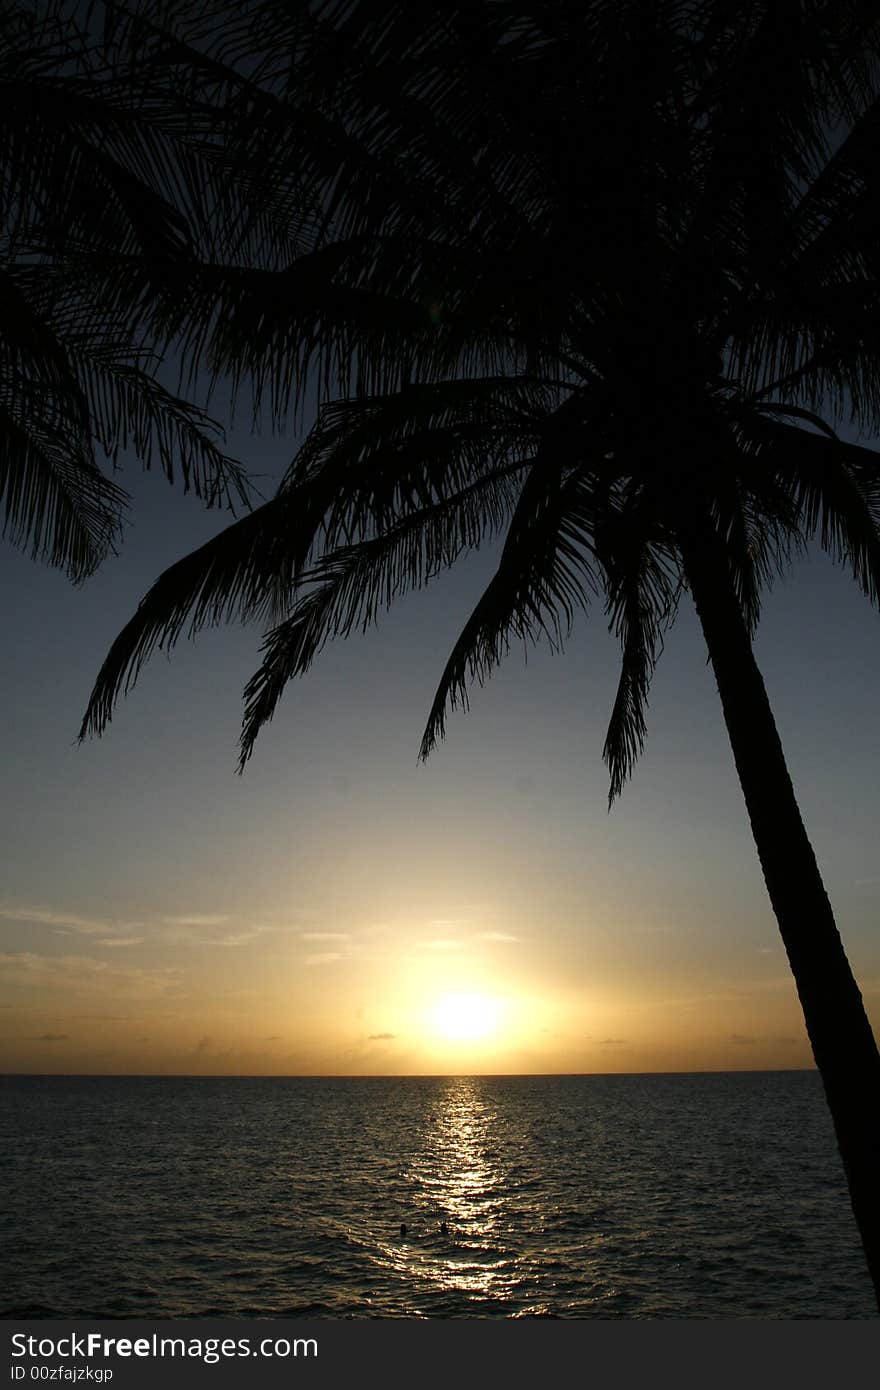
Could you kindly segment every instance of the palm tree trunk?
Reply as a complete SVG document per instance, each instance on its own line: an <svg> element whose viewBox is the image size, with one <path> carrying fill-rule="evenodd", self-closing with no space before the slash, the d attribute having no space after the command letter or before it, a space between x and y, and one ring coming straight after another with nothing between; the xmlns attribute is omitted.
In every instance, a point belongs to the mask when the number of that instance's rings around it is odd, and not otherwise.
<svg viewBox="0 0 880 1390"><path fill-rule="evenodd" d="M682 539L685 572L714 670L733 753L763 873L797 987L815 1060L823 1082L848 1182L850 1199L880 1306L880 1053L837 929L821 875L798 808L772 711L721 545L706 534Z"/></svg>

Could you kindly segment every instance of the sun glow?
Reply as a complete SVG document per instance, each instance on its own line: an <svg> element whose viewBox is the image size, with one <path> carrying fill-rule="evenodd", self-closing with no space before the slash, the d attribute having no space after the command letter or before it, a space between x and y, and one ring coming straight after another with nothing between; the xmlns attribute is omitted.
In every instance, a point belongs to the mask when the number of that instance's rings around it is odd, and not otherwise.
<svg viewBox="0 0 880 1390"><path fill-rule="evenodd" d="M430 1009L427 1016L430 1030L436 1035L448 1041L472 1042L488 1039L497 1032L500 1020L501 1010L499 1001L480 993L450 993L439 998Z"/></svg>

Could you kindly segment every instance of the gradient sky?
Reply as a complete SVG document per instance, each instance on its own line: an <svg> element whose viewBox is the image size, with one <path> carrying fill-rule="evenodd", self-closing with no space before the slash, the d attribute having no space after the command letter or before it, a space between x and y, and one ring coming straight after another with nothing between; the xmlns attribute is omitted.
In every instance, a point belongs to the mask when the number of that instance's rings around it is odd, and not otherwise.
<svg viewBox="0 0 880 1390"><path fill-rule="evenodd" d="M372 633L330 645L306 680L290 687L243 777L235 775L241 689L257 663L258 631L221 628L152 661L101 741L74 742L92 681L109 644L155 575L225 521L133 465L122 477L135 496L123 553L81 588L2 545L4 746L3 873L0 889L0 1071L290 1074L603 1072L781 1068L813 1065L798 1002L761 876L694 612L685 601L655 676L646 753L610 816L601 751L617 675L617 649L599 609L578 623L564 656L515 650L424 766L416 761L424 719L450 647L493 563L490 551L399 604ZM803 561L769 597L756 646L804 815L875 1030L880 1026L880 856L877 844L879 620L851 581L820 555ZM493 1000L498 1026L483 1039L446 1038L431 1021L438 999L461 993ZM293 443L238 435L233 448L255 471L272 475L293 451Z"/></svg>

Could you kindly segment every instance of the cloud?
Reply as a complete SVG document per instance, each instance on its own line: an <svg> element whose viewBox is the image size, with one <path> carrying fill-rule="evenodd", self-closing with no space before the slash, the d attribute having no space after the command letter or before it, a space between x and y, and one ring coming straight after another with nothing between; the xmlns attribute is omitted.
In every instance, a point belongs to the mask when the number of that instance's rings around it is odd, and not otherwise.
<svg viewBox="0 0 880 1390"><path fill-rule="evenodd" d="M300 933L301 939L308 941L350 941L352 936L348 933L326 932L316 931L314 932L304 932Z"/></svg>
<svg viewBox="0 0 880 1390"><path fill-rule="evenodd" d="M198 937L193 944L216 947L233 947L243 945L274 929L260 926L250 926L234 929L225 929L208 936Z"/></svg>
<svg viewBox="0 0 880 1390"><path fill-rule="evenodd" d="M69 1035L65 1034L59 1034L48 1032L31 1039L33 1041L48 1043L53 1043L68 1040Z"/></svg>
<svg viewBox="0 0 880 1390"><path fill-rule="evenodd" d="M478 939L486 941L502 943L515 943L519 941L519 937L506 933L497 931L483 932L479 935Z"/></svg>
<svg viewBox="0 0 880 1390"><path fill-rule="evenodd" d="M461 944L458 940L446 939L439 939L437 940L423 941L416 943L419 947L429 950L447 950L459 948Z"/></svg>
<svg viewBox="0 0 880 1390"><path fill-rule="evenodd" d="M228 917L206 917L163 918L164 922L173 928L170 934L172 942L178 945L229 948L243 945L278 928L261 924L249 923L237 923Z"/></svg>
<svg viewBox="0 0 880 1390"><path fill-rule="evenodd" d="M198 1054L204 1053L213 1049L213 1040L209 1035L204 1035L195 1046L194 1051Z"/></svg>
<svg viewBox="0 0 880 1390"><path fill-rule="evenodd" d="M368 1041L380 1041L393 1040L396 1036L395 1034L388 1032L381 1032L368 1035Z"/></svg>
<svg viewBox="0 0 880 1390"><path fill-rule="evenodd" d="M306 966L320 966L327 965L342 959L342 954L339 952L325 952L308 955L304 959L303 964Z"/></svg>
<svg viewBox="0 0 880 1390"><path fill-rule="evenodd" d="M133 929L143 928L144 923L135 921L114 921L39 908L8 906L0 907L0 920L44 926L60 934L78 934L97 939L91 943L104 948L136 946L143 943L145 937L133 934ZM235 923L228 915L212 914L183 914L163 917L159 920L166 940L179 944L231 947L242 945L265 933L278 928L250 923Z"/></svg>
<svg viewBox="0 0 880 1390"><path fill-rule="evenodd" d="M29 952L0 954L0 972L11 984L48 991L56 990L65 994L107 994L113 999L120 994L140 996L161 994L180 989L181 973L174 969L144 969L117 965L114 961L72 955L44 956Z"/></svg>
<svg viewBox="0 0 880 1390"><path fill-rule="evenodd" d="M610 1037L605 1039L597 1040L595 1045L601 1047L609 1047L614 1046L627 1045L627 1039Z"/></svg>
<svg viewBox="0 0 880 1390"><path fill-rule="evenodd" d="M727 1041L733 1044L740 1045L752 1045L757 1041L755 1037L733 1033L728 1037Z"/></svg>
<svg viewBox="0 0 880 1390"><path fill-rule="evenodd" d="M115 922L104 919L87 917L69 913L40 908L4 905L0 909L0 919L7 921L48 927L64 934L75 933L85 935L104 935L141 926L139 922Z"/></svg>
<svg viewBox="0 0 880 1390"><path fill-rule="evenodd" d="M229 921L229 915L197 914L189 915L165 916L162 920L169 925L189 927L208 927L221 925Z"/></svg>

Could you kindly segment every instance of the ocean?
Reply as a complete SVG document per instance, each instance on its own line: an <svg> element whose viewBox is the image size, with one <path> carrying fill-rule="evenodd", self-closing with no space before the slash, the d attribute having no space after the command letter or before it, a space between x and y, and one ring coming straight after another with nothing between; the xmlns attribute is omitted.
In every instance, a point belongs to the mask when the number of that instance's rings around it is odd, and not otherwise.
<svg viewBox="0 0 880 1390"><path fill-rule="evenodd" d="M250 1317L869 1318L878 1315L853 1221L819 1077L813 1072L623 1076L391 1078L175 1078L5 1077L0 1086L0 1247L3 1251L0 1314L5 1317Z"/></svg>

